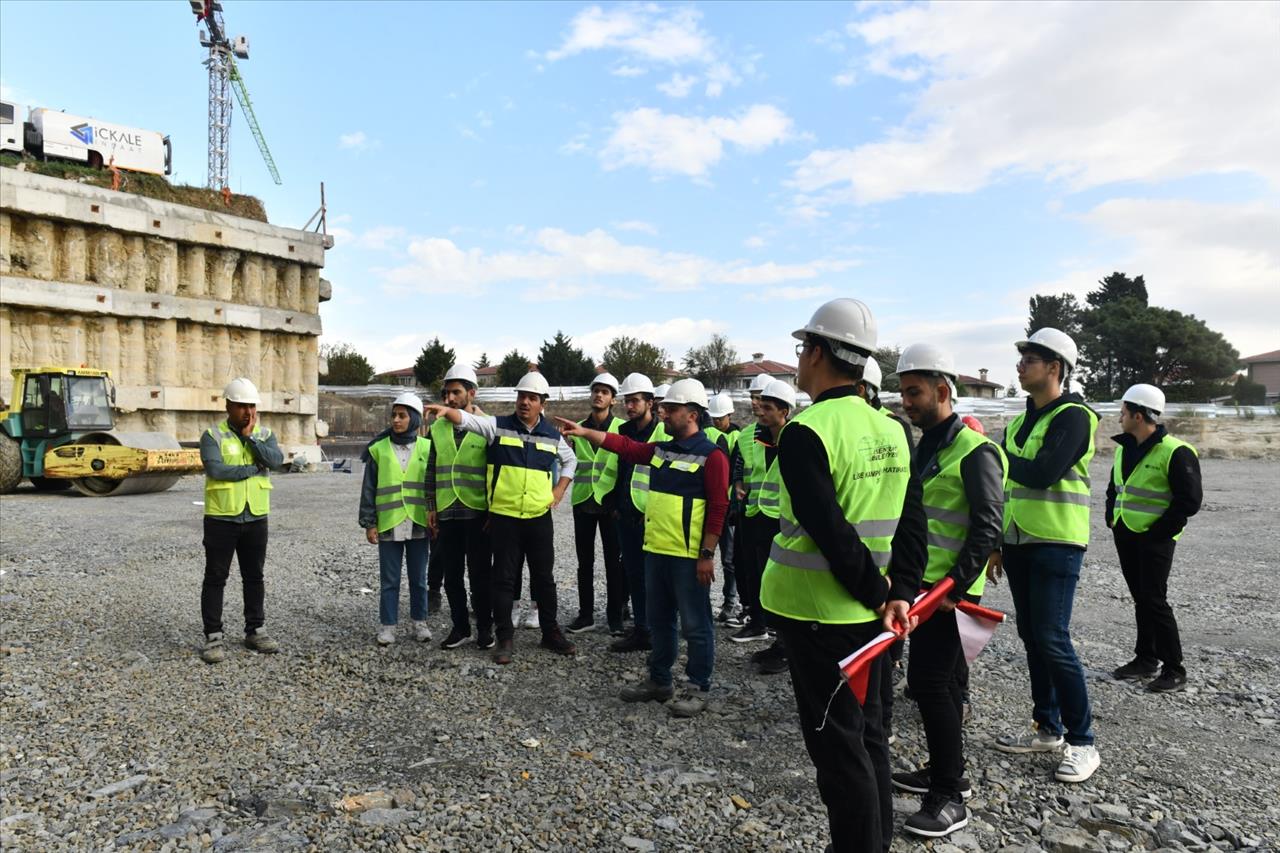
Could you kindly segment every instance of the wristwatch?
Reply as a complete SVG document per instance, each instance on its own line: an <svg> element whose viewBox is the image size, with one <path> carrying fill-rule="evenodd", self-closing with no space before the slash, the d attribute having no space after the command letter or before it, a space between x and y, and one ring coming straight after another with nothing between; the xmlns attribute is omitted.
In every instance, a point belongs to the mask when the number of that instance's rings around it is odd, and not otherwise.
<svg viewBox="0 0 1280 853"><path fill-rule="evenodd" d="M715 553L713 549L701 548L699 551L699 557L703 559L710 559L714 558Z"/></svg>

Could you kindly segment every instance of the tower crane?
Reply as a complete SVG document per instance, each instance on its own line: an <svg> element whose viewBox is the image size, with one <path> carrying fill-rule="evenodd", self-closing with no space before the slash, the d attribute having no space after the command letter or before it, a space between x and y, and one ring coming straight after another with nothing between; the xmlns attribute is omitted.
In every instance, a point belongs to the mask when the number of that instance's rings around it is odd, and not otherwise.
<svg viewBox="0 0 1280 853"><path fill-rule="evenodd" d="M249 94L236 62L237 58L246 60L250 57L248 40L244 35L228 38L220 0L188 0L200 28L199 33L200 44L208 49L208 56L204 63L208 70L208 186L212 189L225 189L228 185L232 107L229 92L233 92L270 174L277 185L283 183L256 117Z"/></svg>

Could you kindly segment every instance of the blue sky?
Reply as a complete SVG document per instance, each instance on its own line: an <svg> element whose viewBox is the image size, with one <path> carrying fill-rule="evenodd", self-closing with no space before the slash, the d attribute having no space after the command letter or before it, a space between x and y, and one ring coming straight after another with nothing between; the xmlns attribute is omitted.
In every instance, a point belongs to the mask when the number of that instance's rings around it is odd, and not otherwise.
<svg viewBox="0 0 1280 853"><path fill-rule="evenodd" d="M250 36L251 58L241 67L285 184L273 186L238 110L233 127L232 188L262 197L274 224L299 226L313 213L324 180L336 243L326 262L335 297L322 308L326 342L351 342L383 370L409 365L426 340L437 334L467 359L519 349L530 355L559 328L597 357L616 333L647 337L677 359L719 331L739 350L793 363L790 335L825 298L854 295L873 307L884 344L932 340L952 348L962 370L1009 382L1030 294L1068 290L1082 294L1113 269L1146 276L1153 303L1197 314L1247 355L1280 347L1280 105L1271 88L1280 75L1280 3L1017 4L542 4L278 3L223 0L228 30ZM6 3L0 6L0 83L6 98L163 131L173 138L177 181L204 183L207 76L187 3Z"/></svg>

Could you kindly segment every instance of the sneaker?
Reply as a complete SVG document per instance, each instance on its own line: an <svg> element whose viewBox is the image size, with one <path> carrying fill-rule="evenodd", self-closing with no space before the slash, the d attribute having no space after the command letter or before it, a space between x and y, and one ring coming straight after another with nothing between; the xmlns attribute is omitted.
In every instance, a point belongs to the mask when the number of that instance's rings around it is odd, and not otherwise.
<svg viewBox="0 0 1280 853"><path fill-rule="evenodd" d="M525 614L521 623L521 627L528 629L540 629L539 611L535 603Z"/></svg>
<svg viewBox="0 0 1280 853"><path fill-rule="evenodd" d="M968 825L969 813L962 801L951 799L944 795L926 795L919 811L905 820L904 827L905 832L920 836L934 838L943 837Z"/></svg>
<svg viewBox="0 0 1280 853"><path fill-rule="evenodd" d="M457 648L471 641L471 637L470 633L464 633L454 628L440 645L440 648L446 650Z"/></svg>
<svg viewBox="0 0 1280 853"><path fill-rule="evenodd" d="M244 642L245 646L250 649L265 654L273 654L278 652L280 648L278 641L268 635L262 628L258 628L252 633L246 635Z"/></svg>
<svg viewBox="0 0 1280 853"><path fill-rule="evenodd" d="M1076 746L1068 744L1065 748L1062 760L1055 772L1055 778L1060 782L1081 783L1089 779L1100 766L1100 756L1095 746L1089 745Z"/></svg>
<svg viewBox="0 0 1280 853"><path fill-rule="evenodd" d="M764 625L753 622L749 622L729 637L732 642L743 643L768 640L768 633Z"/></svg>
<svg viewBox="0 0 1280 853"><path fill-rule="evenodd" d="M725 619L723 624L727 627L733 629L743 628L746 624L746 620L740 609L726 619Z"/></svg>
<svg viewBox="0 0 1280 853"><path fill-rule="evenodd" d="M575 645L569 642L558 628L552 628L543 634L540 644L542 648L550 650L559 654L569 656L576 655L577 650Z"/></svg>
<svg viewBox="0 0 1280 853"><path fill-rule="evenodd" d="M1038 728L1033 726L1030 732L1016 735L1003 735L999 737L994 745L995 749L1008 753L1019 754L1060 750L1063 746L1065 738L1060 734L1041 733Z"/></svg>
<svg viewBox="0 0 1280 853"><path fill-rule="evenodd" d="M721 623L726 623L738 613L739 609L739 605L735 602L725 602L722 606L717 616L717 621Z"/></svg>
<svg viewBox="0 0 1280 853"><path fill-rule="evenodd" d="M593 617L583 614L581 614L567 626L567 630L571 633L579 633L594 629L595 625Z"/></svg>
<svg viewBox="0 0 1280 853"><path fill-rule="evenodd" d="M626 686L620 691L619 696L622 701L630 703L652 701L665 702L671 699L675 693L672 685L659 685L648 678L639 684Z"/></svg>
<svg viewBox="0 0 1280 853"><path fill-rule="evenodd" d="M513 640L505 640L497 643L497 648L493 655L493 660L496 664L505 665L512 663L513 653Z"/></svg>
<svg viewBox="0 0 1280 853"><path fill-rule="evenodd" d="M1112 671L1112 676L1118 680L1127 680L1147 678L1156 676L1159 671L1159 664L1152 662L1147 662L1137 658Z"/></svg>
<svg viewBox="0 0 1280 853"><path fill-rule="evenodd" d="M479 630L477 636L477 645L480 650L488 650L494 648L495 644L495 640L492 630Z"/></svg>
<svg viewBox="0 0 1280 853"><path fill-rule="evenodd" d="M413 635L415 640L419 642L426 642L432 639L432 633L426 621L417 620L413 622Z"/></svg>
<svg viewBox="0 0 1280 853"><path fill-rule="evenodd" d="M1147 685L1147 691L1161 693L1182 691L1185 687L1187 679L1185 673L1179 673L1166 670Z"/></svg>
<svg viewBox="0 0 1280 853"><path fill-rule="evenodd" d="M785 647L780 647L779 643L776 642L767 648L752 655L751 661L755 666L758 673L768 675L780 674L790 671Z"/></svg>
<svg viewBox="0 0 1280 853"><path fill-rule="evenodd" d="M706 709L708 701L708 691L692 687L682 691L680 698L672 702L669 707L672 716L683 718L691 718L697 716Z"/></svg>
<svg viewBox="0 0 1280 853"><path fill-rule="evenodd" d="M224 635L221 631L206 636L205 642L201 652L201 659L208 664L213 664L220 663L226 660L227 654L224 644Z"/></svg>
<svg viewBox="0 0 1280 853"><path fill-rule="evenodd" d="M620 622L609 626L609 632L611 637L617 638L626 636L627 632L625 628Z"/></svg>
<svg viewBox="0 0 1280 853"><path fill-rule="evenodd" d="M381 646L388 646L395 642L396 636L395 627L386 625L381 626L376 636L376 643Z"/></svg>
<svg viewBox="0 0 1280 853"><path fill-rule="evenodd" d="M652 647L650 636L647 631L633 628L631 632L621 639L611 644L609 648L611 652L624 653L639 651L650 651Z"/></svg>
<svg viewBox="0 0 1280 853"><path fill-rule="evenodd" d="M899 772L891 774L893 787L899 790L919 794L928 794L931 789L931 768L926 764L916 771L910 772ZM964 799L969 799L973 793L971 782L967 777L961 777L959 784L959 794Z"/></svg>

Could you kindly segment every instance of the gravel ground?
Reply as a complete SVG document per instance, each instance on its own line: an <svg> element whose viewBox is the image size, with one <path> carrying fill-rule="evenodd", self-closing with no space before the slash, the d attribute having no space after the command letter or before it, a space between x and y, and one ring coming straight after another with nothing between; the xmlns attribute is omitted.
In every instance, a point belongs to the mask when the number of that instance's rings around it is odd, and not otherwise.
<svg viewBox="0 0 1280 853"><path fill-rule="evenodd" d="M500 669L472 645L450 652L405 640L384 650L375 646L377 556L354 523L358 475L277 476L267 574L268 628L285 644L282 655L260 656L234 645L228 662L210 668L199 661L200 479L189 477L168 493L100 500L28 491L0 498L0 643L3 647L0 844L6 849L281 850L299 849L822 850L826 821L798 729L788 678L752 676L745 662L752 649L719 642L714 706L698 720L674 721L661 705L626 706L616 698L618 687L643 675L642 655L612 656L604 632L579 635L580 656L566 660L536 648L537 632L519 631L515 664ZM1205 460L1206 506L1180 544L1171 591L1181 624L1192 686L1183 695L1155 696L1105 675L1132 649L1132 611L1108 536L1097 519L1077 601L1074 635L1089 673L1103 767L1090 782L1076 787L1053 782L1051 757L1008 757L989 748L995 736L1030 719L1025 664L1013 624L1003 627L973 669L974 717L968 729L973 820L934 850L1272 849L1280 842L1278 711L1280 624L1264 584L1274 579L1280 548L1271 534L1280 505L1280 464ZM563 507L556 516L561 609L570 619L576 610L570 514ZM923 737L911 703L898 702L894 761L903 768L923 757ZM226 595L229 635L238 629L241 596L234 576ZM1011 610L1005 587L997 586L984 603ZM431 617L438 641L448 629L444 613ZM917 801L896 800L899 822ZM1102 482L1109 459L1097 461L1093 479ZM920 846L900 836L895 851Z"/></svg>

